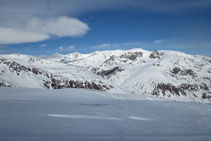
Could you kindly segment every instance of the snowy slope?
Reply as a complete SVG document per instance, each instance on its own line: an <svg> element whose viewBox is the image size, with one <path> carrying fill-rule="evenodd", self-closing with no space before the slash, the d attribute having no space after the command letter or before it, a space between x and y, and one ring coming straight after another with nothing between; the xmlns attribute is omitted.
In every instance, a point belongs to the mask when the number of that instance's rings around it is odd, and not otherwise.
<svg viewBox="0 0 211 141"><path fill-rule="evenodd" d="M42 89L15 88L2 88L0 92L0 140L5 141L88 141L100 141L104 140L115 141L138 141L143 140L152 141L156 140L163 141L176 141L180 140L191 141L207 141L211 140L211 117L211 105L207 104L199 104L168 101L158 101L144 100L148 98L140 95L118 94L113 94L97 91L90 91L79 89L48 90Z"/></svg>
<svg viewBox="0 0 211 141"><path fill-rule="evenodd" d="M211 59L206 57L189 55L181 52L171 51L156 51L152 52L137 48L138 49L124 50L100 51L88 54L73 53L65 55L55 54L48 56L35 57L31 56L14 54L10 55L0 55L1 62L0 65L0 85L5 86L29 87L44 88L42 87L53 88L84 88L110 91L111 92L126 92L157 97L160 98L182 101L200 102L207 103L211 103ZM17 73L17 65L26 67L25 71L21 71ZM15 67L10 67L12 62L16 63ZM8 64L4 62L11 62Z"/></svg>

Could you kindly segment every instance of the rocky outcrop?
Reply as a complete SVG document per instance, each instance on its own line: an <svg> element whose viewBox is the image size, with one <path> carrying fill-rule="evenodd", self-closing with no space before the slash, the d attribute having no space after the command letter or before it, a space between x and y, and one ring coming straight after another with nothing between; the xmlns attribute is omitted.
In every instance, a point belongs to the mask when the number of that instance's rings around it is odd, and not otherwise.
<svg viewBox="0 0 211 141"><path fill-rule="evenodd" d="M171 97L171 95L175 95L180 96L180 95L187 96L188 93L193 93L191 94L195 97L198 97L197 93L200 91L205 91L207 92L202 94L204 95L200 96L204 99L209 98L211 98L211 92L209 87L204 83L200 84L202 85L192 84L182 84L178 86L175 86L169 83L165 84L166 83L158 83L156 87L154 89L151 94L153 95L160 96L166 96Z"/></svg>
<svg viewBox="0 0 211 141"><path fill-rule="evenodd" d="M126 53L120 56L120 58L125 58L131 60L135 60L139 57L142 57L143 56L143 52L129 52L127 53Z"/></svg>
<svg viewBox="0 0 211 141"><path fill-rule="evenodd" d="M112 75L116 75L117 72L120 72L124 70L122 69L118 66L115 67L109 70L102 70L96 73L97 74L103 77L107 77L108 78L112 76Z"/></svg>
<svg viewBox="0 0 211 141"><path fill-rule="evenodd" d="M160 57L164 54L162 52L158 51L154 51L150 54L149 58L152 59L160 59Z"/></svg>
<svg viewBox="0 0 211 141"><path fill-rule="evenodd" d="M101 82L97 84L96 82L90 82L86 81L84 82L80 81L66 80L56 78L52 78L50 82L45 83L46 86L50 88L51 86L54 89L70 88L81 88L92 89L99 90L103 91L108 90L112 88L112 86L108 85L110 86L107 86Z"/></svg>
<svg viewBox="0 0 211 141"><path fill-rule="evenodd" d="M180 96L180 94L185 95L186 95L186 94L183 89L181 89L177 87L176 87L173 85L169 83L165 84L166 83L161 83L157 84L157 85L154 89L152 93L152 95L160 96L160 94L163 94L164 97L167 93L171 93L171 94Z"/></svg>
<svg viewBox="0 0 211 141"><path fill-rule="evenodd" d="M6 83L2 81L0 81L0 87L14 87L12 84Z"/></svg>
<svg viewBox="0 0 211 141"><path fill-rule="evenodd" d="M202 97L200 98L205 99L209 99L210 101L211 97L211 93L207 94L209 93L202 93Z"/></svg>
<svg viewBox="0 0 211 141"><path fill-rule="evenodd" d="M195 77L196 75L196 73L191 69L183 69L183 70L178 67L174 67L171 71L172 74L177 75L189 75Z"/></svg>

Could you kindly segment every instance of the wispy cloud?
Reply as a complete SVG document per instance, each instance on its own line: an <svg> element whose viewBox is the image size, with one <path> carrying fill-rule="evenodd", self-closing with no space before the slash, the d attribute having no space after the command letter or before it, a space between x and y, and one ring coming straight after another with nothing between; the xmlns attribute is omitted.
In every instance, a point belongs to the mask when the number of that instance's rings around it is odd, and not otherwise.
<svg viewBox="0 0 211 141"><path fill-rule="evenodd" d="M63 51L61 52L68 51L75 51L75 46L73 45L71 45L66 47L62 46L59 46L59 51Z"/></svg>
<svg viewBox="0 0 211 141"><path fill-rule="evenodd" d="M154 43L157 44L161 44L165 42L165 40L164 39L160 39L158 40L154 40Z"/></svg>
<svg viewBox="0 0 211 141"><path fill-rule="evenodd" d="M157 11L178 11L196 8L210 8L211 4L210 0L17 0L0 0L0 17L7 19L13 18L13 19L19 15L19 17L24 17L37 16L48 17L66 15L72 15L72 16L86 12L102 9L109 8L119 8L123 7L130 8L135 8L144 10Z"/></svg>
<svg viewBox="0 0 211 141"><path fill-rule="evenodd" d="M43 48L43 47L47 47L47 44L41 44L40 47Z"/></svg>
<svg viewBox="0 0 211 141"><path fill-rule="evenodd" d="M141 47L143 48L152 47L156 45L159 45L154 41L148 41L150 42L142 41L136 41L134 42L130 42L114 43L105 43L97 45L92 46L93 49L109 49L124 48L137 48ZM160 44L161 46L161 43Z"/></svg>
<svg viewBox="0 0 211 141"><path fill-rule="evenodd" d="M197 48L206 49L211 48L211 42L200 42L186 41L176 40L160 39L156 39L158 40L148 41L141 41L131 42L113 43L105 43L97 45L91 46L94 49L119 49L136 48L141 48L153 50L160 49L176 50L180 49L180 50L185 48L186 49L192 49Z"/></svg>
<svg viewBox="0 0 211 141"><path fill-rule="evenodd" d="M5 46L0 46L0 53L8 53L8 49L7 51L8 48Z"/></svg>
<svg viewBox="0 0 211 141"><path fill-rule="evenodd" d="M115 47L116 45L117 44L113 44L103 43L105 44L101 44L97 45L91 47L94 49L104 49L112 47Z"/></svg>
<svg viewBox="0 0 211 141"><path fill-rule="evenodd" d="M6 44L21 43L36 42L45 40L49 39L53 36L60 37L79 37L84 35L89 30L89 26L85 23L84 23L79 20L74 18L64 17L58 17L56 18L43 19L37 18L33 18L29 20L22 24L16 24L15 26L1 27L0 28L0 44Z"/></svg>
<svg viewBox="0 0 211 141"><path fill-rule="evenodd" d="M46 19L51 17L68 16L76 16L80 14L92 11L95 11L103 9L109 9L128 8L142 10L158 12L167 12L165 11L172 12L191 11L194 9L211 9L211 0L0 0L0 26L13 25L18 23L22 23L23 21L31 19L33 17L37 17L42 19Z"/></svg>

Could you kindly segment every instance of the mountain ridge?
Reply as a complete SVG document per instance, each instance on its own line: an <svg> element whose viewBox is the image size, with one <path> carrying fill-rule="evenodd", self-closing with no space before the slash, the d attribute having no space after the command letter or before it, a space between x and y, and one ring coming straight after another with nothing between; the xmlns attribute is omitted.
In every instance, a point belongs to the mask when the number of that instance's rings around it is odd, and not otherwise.
<svg viewBox="0 0 211 141"><path fill-rule="evenodd" d="M30 79L30 81L37 78L35 87L44 88L81 88L94 89L113 92L125 91L132 93L173 100L182 101L211 103L211 59L207 57L196 55L190 55L176 51L167 51L163 50L155 51L148 51L138 48L134 49L128 50L119 50L97 51L89 54L71 53L66 55L54 54L56 55L38 57L23 55L0 55L0 71L1 69L0 80L3 86L7 86L31 87L27 85L19 85L17 80L14 85L11 76L12 76L21 82ZM11 64L14 64L17 63L15 69L21 66L32 69L32 72L26 72L17 74L17 72L12 72ZM45 73L51 76L51 79L44 77ZM34 73L32 68L36 68L38 72ZM10 65L4 64L6 59L9 64Z"/></svg>

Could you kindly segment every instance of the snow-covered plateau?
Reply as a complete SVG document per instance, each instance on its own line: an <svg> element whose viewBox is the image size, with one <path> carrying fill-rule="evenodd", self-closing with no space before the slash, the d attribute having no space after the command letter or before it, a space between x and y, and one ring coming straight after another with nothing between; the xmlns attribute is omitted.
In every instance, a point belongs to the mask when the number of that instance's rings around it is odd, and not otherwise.
<svg viewBox="0 0 211 141"><path fill-rule="evenodd" d="M3 141L102 141L106 140L113 141L152 141L156 140L161 141L176 141L180 140L191 141L211 141L211 104L206 104L198 103L157 100L147 96L134 94L118 93L111 93L100 91L80 89L66 89L52 90L32 88L0 88L0 140Z"/></svg>
<svg viewBox="0 0 211 141"><path fill-rule="evenodd" d="M92 89L104 91L111 93L128 93L140 95L144 95L149 97L181 101L203 103L211 103L211 59L207 57L195 55L189 55L181 52L171 51L148 51L138 48L139 49L123 50L99 51L88 54L73 53L65 55L57 54L42 56L33 56L17 54L4 55L0 55L0 87L14 87L37 88L55 89L70 88L79 88Z"/></svg>

